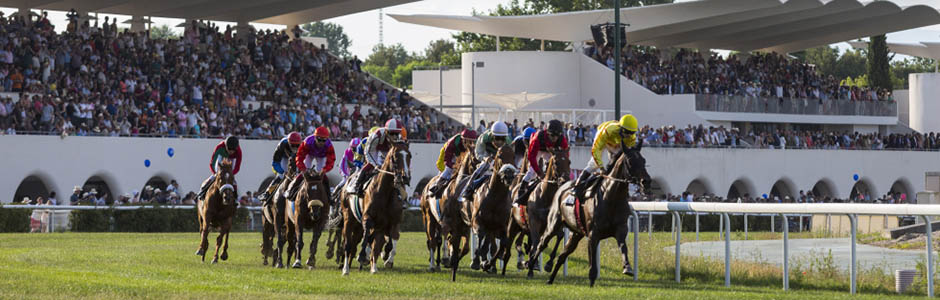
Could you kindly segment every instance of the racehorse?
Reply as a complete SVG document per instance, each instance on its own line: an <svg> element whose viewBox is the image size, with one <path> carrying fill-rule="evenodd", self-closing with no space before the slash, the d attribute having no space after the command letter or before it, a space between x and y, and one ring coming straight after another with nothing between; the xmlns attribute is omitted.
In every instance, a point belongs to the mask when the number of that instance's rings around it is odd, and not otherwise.
<svg viewBox="0 0 940 300"><path fill-rule="evenodd" d="M405 142L396 142L387 153L382 166L375 170L379 172L367 183L362 199L351 194L347 199L351 202L345 205L344 214L343 237L345 244L343 274L349 274L349 267L357 242L362 241L361 249L358 259L361 263L370 262L370 273L377 273L377 262L381 254L385 260L385 266L391 269L394 265L395 247L400 236L399 226L402 218L403 206L406 196L405 187L410 184L410 174L411 154L409 150L409 144ZM391 247L385 247L387 237L391 242Z"/></svg>
<svg viewBox="0 0 940 300"><path fill-rule="evenodd" d="M469 253L469 247L462 250L459 246L463 238L469 246L470 241L469 228L469 220L465 220L462 205L457 201L461 190L468 183L466 177L472 174L476 165L475 156L468 150L459 156L455 165L456 169L454 176L438 198L429 191L431 187L436 185L440 177L436 176L428 182L422 194L421 203L423 218L426 229L430 270L439 270L441 262L452 269L452 280L455 280L460 258ZM448 248L449 252L441 251L442 246ZM435 261L435 253L439 254ZM441 242L447 240L447 245Z"/></svg>
<svg viewBox="0 0 940 300"><path fill-rule="evenodd" d="M559 257L559 262L563 262L576 248L582 237L589 237L588 256L590 265L589 278L592 288L599 274L598 244L601 240L611 237L615 238L622 254L623 274L632 275L633 271L629 263L627 246L625 242L628 232L628 219L630 215L629 199L629 183L638 184L645 193L649 191L651 180L646 168L646 159L640 154L643 144L642 139L635 148L629 149L621 143L621 153L614 161L607 174L602 174L602 179L585 193L587 199L575 199L571 183L564 184L553 200L548 220L548 228L540 239L535 255L542 251L551 235L565 226L572 232L572 236ZM555 265L548 283L553 283L561 264Z"/></svg>
<svg viewBox="0 0 940 300"><path fill-rule="evenodd" d="M493 167L495 172L489 179L487 183L475 192L471 205L472 227L479 237L480 245L474 254L473 265L479 267L482 259L482 266L484 271L490 271L494 266L494 262L498 259L503 259L503 276L505 272L505 266L511 252L508 249L510 245L506 224L509 222L512 204L510 197L510 186L518 170L514 165L515 161L515 156L510 145L503 145L497 152L494 158ZM492 251L496 253L491 260L487 257Z"/></svg>
<svg viewBox="0 0 940 300"><path fill-rule="evenodd" d="M537 257L534 255L539 239L547 227L547 220L552 200L559 187L569 179L570 167L570 160L567 152L555 152L546 164L544 177L530 194L526 205L513 207L512 212L513 219L509 223L509 237L514 240L516 235L521 233L527 237L530 244L528 251L530 260L537 261ZM563 232L559 231L553 235L556 239L554 248L545 264L544 270L551 269L560 243L563 238ZM532 263L528 265L528 277L532 277L534 269L542 266ZM516 187L516 192L523 183L520 182ZM521 259L522 251L517 250Z"/></svg>
<svg viewBox="0 0 940 300"><path fill-rule="evenodd" d="M263 229L262 234L261 253L263 256L263 265L268 265L268 257L272 258L272 266L277 267L283 267L280 256L282 254L274 248L275 238L283 241L284 223L284 201L281 197L289 182L288 178L292 178L292 172L287 172L285 177L268 191L264 195L262 210L262 221Z"/></svg>
<svg viewBox="0 0 940 300"><path fill-rule="evenodd" d="M291 268L301 268L302 249L304 245L303 238L304 229L312 229L312 236L310 247L310 253L306 265L311 268L315 267L317 244L328 219L329 202L326 195L327 187L319 174L314 174L311 168L302 174L304 181L299 192L295 195L294 199L288 199L285 217L287 230L286 235L287 241L293 244L295 251L288 251L287 260L289 261L292 254L296 254L296 259Z"/></svg>
<svg viewBox="0 0 940 300"><path fill-rule="evenodd" d="M200 226L201 243L195 254L202 257L203 263L208 246L208 235L212 228L216 228L220 231L217 240L215 253L212 263L217 263L219 259L227 260L228 238L232 224L232 220L235 214L237 204L236 199L237 192L235 186L234 176L232 173L233 164L231 160L227 159L223 159L218 165L218 171L213 182L209 188L204 199L198 203L198 218ZM220 247L222 252L220 257Z"/></svg>

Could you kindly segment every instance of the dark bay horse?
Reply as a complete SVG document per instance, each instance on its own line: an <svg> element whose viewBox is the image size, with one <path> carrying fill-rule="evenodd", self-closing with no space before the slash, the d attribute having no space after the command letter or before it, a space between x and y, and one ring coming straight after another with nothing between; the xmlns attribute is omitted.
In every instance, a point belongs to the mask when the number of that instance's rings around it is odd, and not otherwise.
<svg viewBox="0 0 940 300"><path fill-rule="evenodd" d="M386 268L393 268L397 242L400 236L399 226L401 221L405 196L405 187L410 184L410 173L411 155L408 144L404 142L399 142L394 144L388 152L382 166L375 170L379 172L366 184L364 197L360 198L353 196L349 198L350 203L344 211L344 238L345 244L343 274L348 274L349 265L357 243L361 239L362 244L359 259L360 263L366 260L370 262L370 271L376 274L378 260L380 255L384 256ZM385 248L386 238L390 239L391 247Z"/></svg>
<svg viewBox="0 0 940 300"><path fill-rule="evenodd" d="M267 265L269 256L272 260L272 266L282 268L283 264L281 256L282 254L275 245L275 241L282 242L286 240L284 236L286 228L284 219L285 213L285 200L283 194L286 190L295 171L291 165L291 170L284 174L284 178L274 186L273 190L266 193L266 198L263 202L262 211L262 218L263 228L262 235L261 252L263 256L263 264Z"/></svg>
<svg viewBox="0 0 940 300"><path fill-rule="evenodd" d="M503 274L505 274L505 267L511 251L508 250L510 243L506 225L510 219L512 202L510 198L510 186L518 170L515 166L515 155L510 145L502 145L493 159L493 174L485 185L481 186L475 193L471 204L472 228L479 235L480 247L474 252L473 265L479 265L482 259L483 265L483 270L487 271L494 267L494 262L498 259L503 259ZM488 259L491 252L496 252L492 259Z"/></svg>
<svg viewBox="0 0 940 300"><path fill-rule="evenodd" d="M461 214L462 207L457 200L458 194L467 183L465 178L473 173L475 165L475 156L468 151L463 153L456 159L454 176L438 199L429 190L432 186L436 185L438 180L442 180L437 176L433 177L426 185L421 194L421 201L420 205L427 238L427 246L429 253L429 271L438 271L442 262L445 266L452 267L452 254L449 250L454 250L443 241L451 242L450 238L453 233L467 233L458 236L458 238L466 238L469 242L469 225L463 222L463 218ZM469 251L468 247L460 256L466 255ZM444 223L455 223L448 226Z"/></svg>
<svg viewBox="0 0 940 300"><path fill-rule="evenodd" d="M548 218L552 202L560 186L569 180L570 164L569 153L565 152L555 152L546 164L545 175L529 196L528 202L525 206L513 208L513 220L509 223L510 238L514 238L515 235L521 233L527 236L530 244L529 252L528 272L527 276L531 278L537 265L539 252L535 252L539 240L546 232L548 225ZM556 239L553 249L544 267L546 271L551 269L560 243L563 238L563 232L559 230L548 236Z"/></svg>
<svg viewBox="0 0 940 300"><path fill-rule="evenodd" d="M602 174L603 179L593 187L593 194L589 189L585 200L578 202L574 200L572 185L568 183L563 186L554 198L548 220L549 227L541 237L536 253L544 249L552 232L561 230L563 225L573 233L558 261L563 262L576 248L582 238L587 237L589 241L588 252L590 266L589 277L592 288L599 274L598 244L601 240L611 237L615 238L622 254L623 274L632 274L625 241L628 233L628 221L630 214L629 199L629 183L638 184L647 193L651 180L646 168L645 158L640 153L643 144L642 139L635 148L628 149L622 144L621 154L611 160L615 161L607 174ZM555 265L548 283L552 284L562 263Z"/></svg>
<svg viewBox="0 0 940 300"><path fill-rule="evenodd" d="M208 235L212 228L216 228L220 231L217 240L215 253L212 263L217 263L219 259L227 260L228 238L232 224L232 220L235 214L237 202L236 198L237 192L235 186L234 176L232 173L233 164L231 160L223 159L219 164L218 171L213 182L210 186L206 194L205 198L198 203L198 219L200 227L201 243L195 255L200 256L204 262L208 245ZM220 247L222 252L220 257Z"/></svg>
<svg viewBox="0 0 940 300"><path fill-rule="evenodd" d="M315 267L317 248L318 242L328 218L329 204L326 193L327 187L319 174L314 174L311 168L302 174L304 181L299 192L295 195L295 199L289 199L285 210L286 230L286 236L288 243L292 243L293 251L288 251L287 260L290 260L292 254L296 254L296 259L291 268L301 268L302 249L304 245L303 238L304 229L309 229L313 232L310 244L310 253L305 265L311 268ZM279 248L283 246L280 242Z"/></svg>

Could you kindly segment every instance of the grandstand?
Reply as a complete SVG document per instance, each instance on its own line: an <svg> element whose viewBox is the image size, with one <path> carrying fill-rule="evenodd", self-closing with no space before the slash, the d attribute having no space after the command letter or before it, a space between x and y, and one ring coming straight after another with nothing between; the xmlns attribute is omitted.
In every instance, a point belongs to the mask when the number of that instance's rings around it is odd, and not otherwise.
<svg viewBox="0 0 940 300"><path fill-rule="evenodd" d="M568 135L579 145L590 144L593 125L613 118L613 74L601 49L589 46L589 25L606 22L611 12L590 12L518 17L392 16L402 21L472 32L574 42L573 52L466 52L459 69L414 71L414 95L425 103L412 101L399 90L361 72L358 61L340 59L285 32L251 32L247 22L269 22L290 25L406 1L342 1L321 6L321 2L275 1L298 6L263 10L254 2L238 1L225 10L195 10L222 3L209 0L182 3L56 1L30 7L52 9L75 2L79 14L95 12L185 18L189 25L181 40L151 40L141 33L116 31L77 23L64 33L57 33L42 22L3 17L0 36L12 36L0 50L4 73L0 117L4 155L0 202L56 191L61 202L75 184L83 190L93 187L114 197L176 180L184 191L192 190L207 174L202 168L217 137L232 134L254 139L242 143L246 159L238 180L251 191L270 178L270 153L273 141L292 129L309 133L318 125L329 126L339 141L355 137L391 117L404 120L416 159L413 188L437 172L433 162L443 141L471 118L464 109L444 109L452 118L437 112L434 106L477 104L478 120L521 121L510 125L516 132L532 119L532 127L555 117L581 126L573 126ZM626 74L620 77L625 108L637 115L645 126L640 136L652 147L644 148L659 200L688 191L698 196L756 201L764 197L797 199L803 190L835 200L909 198L928 187L920 178L940 168L933 151L866 151L871 150L938 150L940 136L908 130L906 92L852 90L812 76L809 66L791 65L780 55L757 55L731 60L700 56L690 49L671 56L636 49L626 52ZM795 1L710 0L626 9L621 13L632 24L626 37L640 46L786 51L940 22L935 10L922 6L902 8L885 1L863 4L856 1ZM661 75L690 70L681 61L699 61L710 70L744 68L766 62L793 67L805 78L802 86L789 75L772 68L702 86L703 73L681 80L657 81ZM590 157L587 147L575 147L571 155L577 169ZM224 30L199 19L234 21L241 25ZM833 29L862 22L856 15L870 17L851 33ZM335 147L340 152L347 144L338 142ZM750 81L754 85L730 85Z"/></svg>

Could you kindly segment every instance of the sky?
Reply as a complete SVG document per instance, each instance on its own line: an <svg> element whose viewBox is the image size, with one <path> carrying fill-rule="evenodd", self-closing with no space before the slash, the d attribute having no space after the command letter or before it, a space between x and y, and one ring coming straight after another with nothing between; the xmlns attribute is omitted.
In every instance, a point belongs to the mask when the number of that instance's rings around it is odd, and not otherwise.
<svg viewBox="0 0 940 300"><path fill-rule="evenodd" d="M499 4L509 3L511 0L424 0L385 8L381 11L385 14L429 14L470 15L475 11L485 13L493 9ZM384 14L383 19L384 44L401 43L407 51L421 53L431 41L444 38L449 40L456 31L398 22ZM372 10L325 20L341 25L352 41L349 51L364 60L371 52L372 47L379 43L379 10ZM888 34L888 42L897 42L916 43L922 41L940 42L940 25L926 27ZM922 4L940 8L940 0L894 0L893 2L903 6ZM57 30L65 29L65 12L50 12L50 17ZM167 25L173 28L183 20L166 18L153 18L154 26ZM100 14L99 19L108 16L118 18L119 27L129 27L129 25L120 23L131 17ZM283 29L283 26L262 24L252 24L261 29ZM0 8L7 15L17 10L8 8ZM843 50L850 47L845 43L840 43L836 46ZM222 26L234 23L218 22ZM682 2L691 0L676 0Z"/></svg>

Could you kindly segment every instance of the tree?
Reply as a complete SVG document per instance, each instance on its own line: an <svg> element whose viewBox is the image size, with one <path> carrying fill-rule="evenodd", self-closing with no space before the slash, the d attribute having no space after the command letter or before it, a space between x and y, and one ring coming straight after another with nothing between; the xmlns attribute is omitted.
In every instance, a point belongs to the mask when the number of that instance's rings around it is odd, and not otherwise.
<svg viewBox="0 0 940 300"><path fill-rule="evenodd" d="M408 89L412 88L412 72L416 67L425 66L436 66L439 64L428 60L413 60L406 64L400 65L396 68L392 76L393 83L399 87Z"/></svg>
<svg viewBox="0 0 940 300"><path fill-rule="evenodd" d="M302 36L316 37L322 37L327 39L328 44L328 50L334 54L341 57L349 57L351 53L347 50L351 45L351 41L347 35L346 35L342 26L331 22L319 22L303 24L301 28L307 31L302 34Z"/></svg>
<svg viewBox="0 0 940 300"><path fill-rule="evenodd" d="M894 84L894 89L905 89L909 88L908 76L912 73L928 73L934 70L936 61L928 58L914 57L911 59L904 58L906 59L899 61L893 61L891 64L891 73L895 79Z"/></svg>
<svg viewBox="0 0 940 300"><path fill-rule="evenodd" d="M891 77L889 61L892 59L889 56L886 40L886 36L882 34L883 35L873 36L870 39L868 53L868 65L867 70L869 87L892 90L893 86Z"/></svg>
<svg viewBox="0 0 940 300"><path fill-rule="evenodd" d="M178 39L179 35L173 31L170 27L164 24L160 26L155 27L151 27L150 32L150 39Z"/></svg>
<svg viewBox="0 0 940 300"><path fill-rule="evenodd" d="M373 47L373 51L363 63L363 70L389 83L398 85L402 83L410 84L410 72L406 83L402 78L400 74L398 78L394 77L396 72L400 66L405 65L413 61L423 59L414 53L409 54L401 44L397 44L388 46L379 44Z"/></svg>
<svg viewBox="0 0 940 300"><path fill-rule="evenodd" d="M838 66L839 55L837 49L829 46L823 46L807 49L797 56L803 56L802 61L805 63L815 65L817 73L822 76L826 76L835 74L835 71ZM844 78L846 77L839 76L838 78Z"/></svg>
<svg viewBox="0 0 940 300"><path fill-rule="evenodd" d="M454 54L456 50L456 45L453 41L445 39L441 39L437 40L431 41L424 51L424 55L426 59L430 62L437 63L441 63L446 56Z"/></svg>

